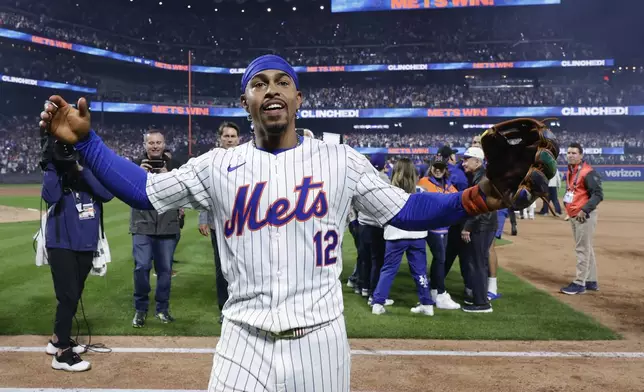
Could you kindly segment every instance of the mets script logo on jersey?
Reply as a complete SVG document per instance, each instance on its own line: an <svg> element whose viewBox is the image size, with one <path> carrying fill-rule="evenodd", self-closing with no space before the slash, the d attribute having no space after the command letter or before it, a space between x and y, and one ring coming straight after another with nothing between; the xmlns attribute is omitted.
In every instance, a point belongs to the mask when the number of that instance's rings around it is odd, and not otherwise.
<svg viewBox="0 0 644 392"><path fill-rule="evenodd" d="M301 222L307 221L313 217L320 218L326 215L328 211L328 204L326 193L322 190L324 182L313 182L312 177L305 177L300 184L293 189L298 195L296 203L293 207L288 198L281 198L272 203L263 218L258 218L258 211L263 192L266 187L266 181L255 184L249 198L249 191L250 185L241 186L237 192L231 218L225 222L224 228L226 238L234 234L238 236L242 235L246 226L252 231L259 230L268 225L273 226L282 226L295 219ZM313 201L309 203L309 197L312 191L320 189Z"/></svg>

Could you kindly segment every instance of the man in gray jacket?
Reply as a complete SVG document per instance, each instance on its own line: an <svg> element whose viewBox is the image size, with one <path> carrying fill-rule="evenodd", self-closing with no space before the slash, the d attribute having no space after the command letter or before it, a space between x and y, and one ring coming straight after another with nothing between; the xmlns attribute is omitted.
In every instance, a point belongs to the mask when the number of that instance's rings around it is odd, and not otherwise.
<svg viewBox="0 0 644 392"><path fill-rule="evenodd" d="M130 230L133 243L133 255L135 264L134 273L134 300L135 314L132 324L136 329L144 326L148 311L150 286L150 273L153 262L157 278L156 291L155 295L156 307L155 317L165 324L175 320L169 313L169 300L171 288L172 264L177 239L180 232L179 211L173 210L160 214L153 210L141 210L131 209ZM150 130L144 136L144 142L145 154L135 162L147 171L153 173L164 173L172 170L176 165L173 160L164 155L165 141L163 134L157 130Z"/></svg>
<svg viewBox="0 0 644 392"><path fill-rule="evenodd" d="M466 260L459 260L468 264L467 273L469 287L472 291L472 297L464 299L465 305L461 309L466 312L491 313L492 309L488 295L489 257L491 247L494 240L498 223L497 211L468 218L464 223L461 234L461 238L465 244L464 255ZM478 147L471 147L465 152L462 165L466 174L471 177L470 186L478 184L485 176L485 168L483 164L485 157L482 149Z"/></svg>
<svg viewBox="0 0 644 392"><path fill-rule="evenodd" d="M215 235L215 231L210 229L213 227L212 216L208 211L201 211L199 215L199 232L204 236L210 236L214 254L214 258L216 277L216 281L218 304L220 312L228 298L228 284L222 273L217 241ZM235 147L239 145L239 135L240 129L234 122L224 122L218 127L219 143L219 147L226 149ZM221 313L219 323L224 322Z"/></svg>

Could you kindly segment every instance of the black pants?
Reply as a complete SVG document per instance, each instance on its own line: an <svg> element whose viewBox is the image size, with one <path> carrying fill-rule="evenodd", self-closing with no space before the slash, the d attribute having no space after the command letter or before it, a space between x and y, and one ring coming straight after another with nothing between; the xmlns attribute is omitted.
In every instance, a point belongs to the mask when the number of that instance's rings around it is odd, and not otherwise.
<svg viewBox="0 0 644 392"><path fill-rule="evenodd" d="M553 202L554 209L557 214L561 214L561 207L558 198L557 188L555 187L549 187L549 195L548 199ZM549 211L546 203L544 203L540 212L540 214L548 214Z"/></svg>
<svg viewBox="0 0 644 392"><path fill-rule="evenodd" d="M362 266L360 277L361 289L368 289L370 294L374 292L379 280L381 269L384 263L385 248L384 229L378 227L366 225L360 225L360 246L361 250L360 254Z"/></svg>
<svg viewBox="0 0 644 392"><path fill-rule="evenodd" d="M211 241L214 252L214 260L215 264L217 296L218 300L218 306L220 311L222 310L225 303L228 299L228 283L223 275L221 264L220 255L219 257L217 242L214 230L211 229Z"/></svg>
<svg viewBox="0 0 644 392"><path fill-rule="evenodd" d="M54 329L54 333L58 338L59 348L66 349L69 345L71 335L72 321L77 310L77 306L83 291L86 278L91 270L94 253L90 251L86 252L78 252L65 249L53 248L47 248L48 261L52 275L56 297L58 302L55 319Z"/></svg>
<svg viewBox="0 0 644 392"><path fill-rule="evenodd" d="M461 238L461 233L462 229L459 225L449 227L445 257L445 275L446 277L449 273L457 256L459 257L460 268L465 287L470 288L468 280L468 263L467 259L468 255L465 249L466 245Z"/></svg>
<svg viewBox="0 0 644 392"><path fill-rule="evenodd" d="M484 231L480 232L470 232L471 242L466 247L468 266L468 280L473 293L473 301L475 305L483 305L488 303L487 290L487 286L489 271L489 251L494 239L495 231Z"/></svg>

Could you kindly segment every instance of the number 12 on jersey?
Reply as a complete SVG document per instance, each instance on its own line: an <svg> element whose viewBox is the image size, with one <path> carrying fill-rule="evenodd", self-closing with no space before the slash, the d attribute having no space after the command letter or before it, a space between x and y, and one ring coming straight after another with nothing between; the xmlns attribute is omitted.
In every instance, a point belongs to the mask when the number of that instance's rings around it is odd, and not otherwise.
<svg viewBox="0 0 644 392"><path fill-rule="evenodd" d="M335 264L337 260L337 257L331 257L331 252L334 252L338 244L338 233L334 230L328 230L324 236L322 235L322 231L318 231L314 236L315 249L316 255L316 266L321 267Z"/></svg>

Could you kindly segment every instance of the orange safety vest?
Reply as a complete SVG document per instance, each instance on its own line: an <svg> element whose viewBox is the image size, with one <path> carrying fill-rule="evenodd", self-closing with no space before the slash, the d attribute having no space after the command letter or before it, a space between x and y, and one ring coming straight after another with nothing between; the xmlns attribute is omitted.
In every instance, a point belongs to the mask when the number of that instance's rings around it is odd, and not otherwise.
<svg viewBox="0 0 644 392"><path fill-rule="evenodd" d="M572 218L576 216L580 212L582 208L590 199L588 192L585 185L585 178L593 169L590 164L583 162L575 167L568 165L568 172L566 180L567 186L566 192L573 192L573 198L571 203L564 203L568 216Z"/></svg>

